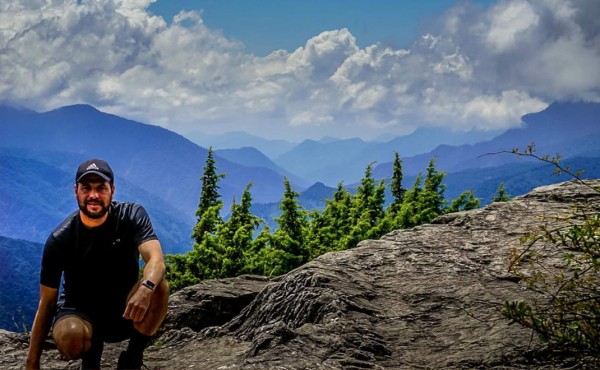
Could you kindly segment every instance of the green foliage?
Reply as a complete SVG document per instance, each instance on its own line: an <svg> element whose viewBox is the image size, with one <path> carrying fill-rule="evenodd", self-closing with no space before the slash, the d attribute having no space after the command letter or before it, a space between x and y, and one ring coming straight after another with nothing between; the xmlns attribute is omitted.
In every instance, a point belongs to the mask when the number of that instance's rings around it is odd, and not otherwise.
<svg viewBox="0 0 600 370"><path fill-rule="evenodd" d="M326 200L326 205L321 213L315 211L311 212L307 238L307 246L310 253L309 258L311 259L330 251L339 251L347 248L345 244L344 237L349 235L354 223L351 217L354 197L347 190L343 188L343 184L339 183L336 191L333 195L333 199Z"/></svg>
<svg viewBox="0 0 600 370"><path fill-rule="evenodd" d="M598 213L590 214L583 212L577 212L563 220L569 226L554 228L544 224L538 232L527 235L524 252L515 252L510 269L524 280L529 288L541 294L542 299L535 302L514 301L505 303L503 312L506 317L537 332L542 340L596 352L600 351L600 218ZM557 255L561 257L563 264L556 270L547 259Z"/></svg>
<svg viewBox="0 0 600 370"><path fill-rule="evenodd" d="M576 209L573 213L562 218L553 218L551 223L540 225L539 229L529 233L522 238L522 249L514 249L509 270L521 278L528 288L538 293L540 297L533 302L517 301L509 301L504 304L503 311L505 317L536 332L542 340L562 346L588 351L596 354L600 353L600 216L598 209L593 211ZM524 151L513 150L512 153L522 156L529 156L554 165L556 169L555 173L569 173L581 184L591 187L579 178L580 172L573 173L570 168L561 167L559 155L551 159L547 156L539 157L534 154L534 148L532 144ZM592 190L600 192L600 188ZM555 261L562 261L561 265Z"/></svg>
<svg viewBox="0 0 600 370"><path fill-rule="evenodd" d="M360 241L369 238L373 238L377 237L377 226L384 217L385 187L384 181L376 182L372 175L373 162L366 167L365 173L352 204L350 215L351 223L349 232L343 239L343 243L344 249L353 247Z"/></svg>
<svg viewBox="0 0 600 370"><path fill-rule="evenodd" d="M372 175L374 163L369 164L355 194L350 194L340 182L332 199L327 199L324 210L309 212L300 207L297 200L298 193L292 189L288 179L284 178L284 194L280 204L281 214L276 220L278 227L273 231L261 220L250 212L251 204L250 184L245 190L240 204L233 202L228 221L223 220L220 216L222 204L216 191L220 176L216 176L216 166L210 149L204 170L202 192L197 215L201 215L194 229L195 242L192 250L184 255L167 255L168 276L174 291L206 279L230 277L245 273L275 276L285 273L327 252L344 250L355 247L360 241L370 238L377 238L394 229L411 227L429 221L444 213L475 208L480 204L472 192L465 192L448 206L444 197L445 187L442 183L445 174L435 169L435 162L433 158L429 163L424 181L420 174L411 190L402 188L402 164L399 154L395 153L394 167L390 187L394 200L385 210L385 181L375 181Z"/></svg>
<svg viewBox="0 0 600 370"><path fill-rule="evenodd" d="M242 272L245 273L256 274L270 277L281 275L289 270L286 270L287 262L286 254L283 250L277 249L273 247L273 236L268 226L266 225L254 240L250 250L244 255L245 265Z"/></svg>
<svg viewBox="0 0 600 370"><path fill-rule="evenodd" d="M505 202L511 199L510 195L506 193L505 186L504 182L501 182L496 192L496 195L492 198L492 202Z"/></svg>
<svg viewBox="0 0 600 370"><path fill-rule="evenodd" d="M391 203L389 211L392 212L396 212L402 204L406 190L402 185L403 175L402 162L399 153L395 151L394 155L392 179L390 183L390 190L393 197L393 202Z"/></svg>
<svg viewBox="0 0 600 370"><path fill-rule="evenodd" d="M450 213L475 209L480 207L480 199L476 198L474 192L469 190L470 191L465 191L459 195L459 197L453 200L450 205L445 208L444 213Z"/></svg>
<svg viewBox="0 0 600 370"><path fill-rule="evenodd" d="M309 253L305 246L305 235L307 227L306 211L300 208L296 199L299 194L292 190L288 179L284 177L284 184L285 188L284 197L280 205L282 212L281 216L275 219L279 227L275 232L271 241L271 245L276 249L282 251L285 262L283 268L288 271L307 262Z"/></svg>
<svg viewBox="0 0 600 370"><path fill-rule="evenodd" d="M207 157L201 180L202 184L200 200L196 214L198 220L193 232L192 237L199 245L207 232L209 234L215 231L216 226L221 220L219 214L211 214L209 218L205 220L208 212L214 211L216 206L221 205L218 182L225 174L217 174L216 163L214 159L213 150L211 146L208 151Z"/></svg>

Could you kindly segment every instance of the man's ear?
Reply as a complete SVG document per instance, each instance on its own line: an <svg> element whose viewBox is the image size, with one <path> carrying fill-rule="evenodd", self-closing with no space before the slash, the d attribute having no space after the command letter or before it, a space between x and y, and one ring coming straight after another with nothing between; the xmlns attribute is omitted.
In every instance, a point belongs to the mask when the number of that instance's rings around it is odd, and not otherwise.
<svg viewBox="0 0 600 370"><path fill-rule="evenodd" d="M76 182L73 187L75 197L77 197L77 186L78 186Z"/></svg>

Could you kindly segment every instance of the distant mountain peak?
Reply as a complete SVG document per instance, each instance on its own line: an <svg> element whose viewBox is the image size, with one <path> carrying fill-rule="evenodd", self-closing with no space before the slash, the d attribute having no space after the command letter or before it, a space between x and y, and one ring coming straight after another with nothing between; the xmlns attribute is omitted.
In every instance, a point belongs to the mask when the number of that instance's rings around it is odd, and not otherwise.
<svg viewBox="0 0 600 370"><path fill-rule="evenodd" d="M75 105L70 105L51 110L48 112L67 112L88 113L103 113L95 107L91 105L87 104L73 104Z"/></svg>

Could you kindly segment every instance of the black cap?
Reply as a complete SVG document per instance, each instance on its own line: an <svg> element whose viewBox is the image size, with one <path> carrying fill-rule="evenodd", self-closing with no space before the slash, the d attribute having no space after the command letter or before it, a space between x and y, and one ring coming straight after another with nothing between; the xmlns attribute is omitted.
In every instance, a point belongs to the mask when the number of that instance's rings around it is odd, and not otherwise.
<svg viewBox="0 0 600 370"><path fill-rule="evenodd" d="M95 174L101 177L112 184L114 183L114 177L113 172L111 168L106 161L98 159L89 159L80 164L77 171L75 179L76 179L76 183L81 181L83 177L87 176L89 174Z"/></svg>

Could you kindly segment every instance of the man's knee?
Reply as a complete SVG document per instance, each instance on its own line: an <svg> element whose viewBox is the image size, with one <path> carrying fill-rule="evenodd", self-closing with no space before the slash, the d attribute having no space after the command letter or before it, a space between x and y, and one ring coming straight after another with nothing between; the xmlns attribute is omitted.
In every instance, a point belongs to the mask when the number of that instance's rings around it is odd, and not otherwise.
<svg viewBox="0 0 600 370"><path fill-rule="evenodd" d="M75 359L80 358L82 354L89 350L91 346L92 331L91 324L87 323L79 317L74 315L72 316L65 316L59 319L54 325L52 334L58 350L64 356L69 359Z"/></svg>

